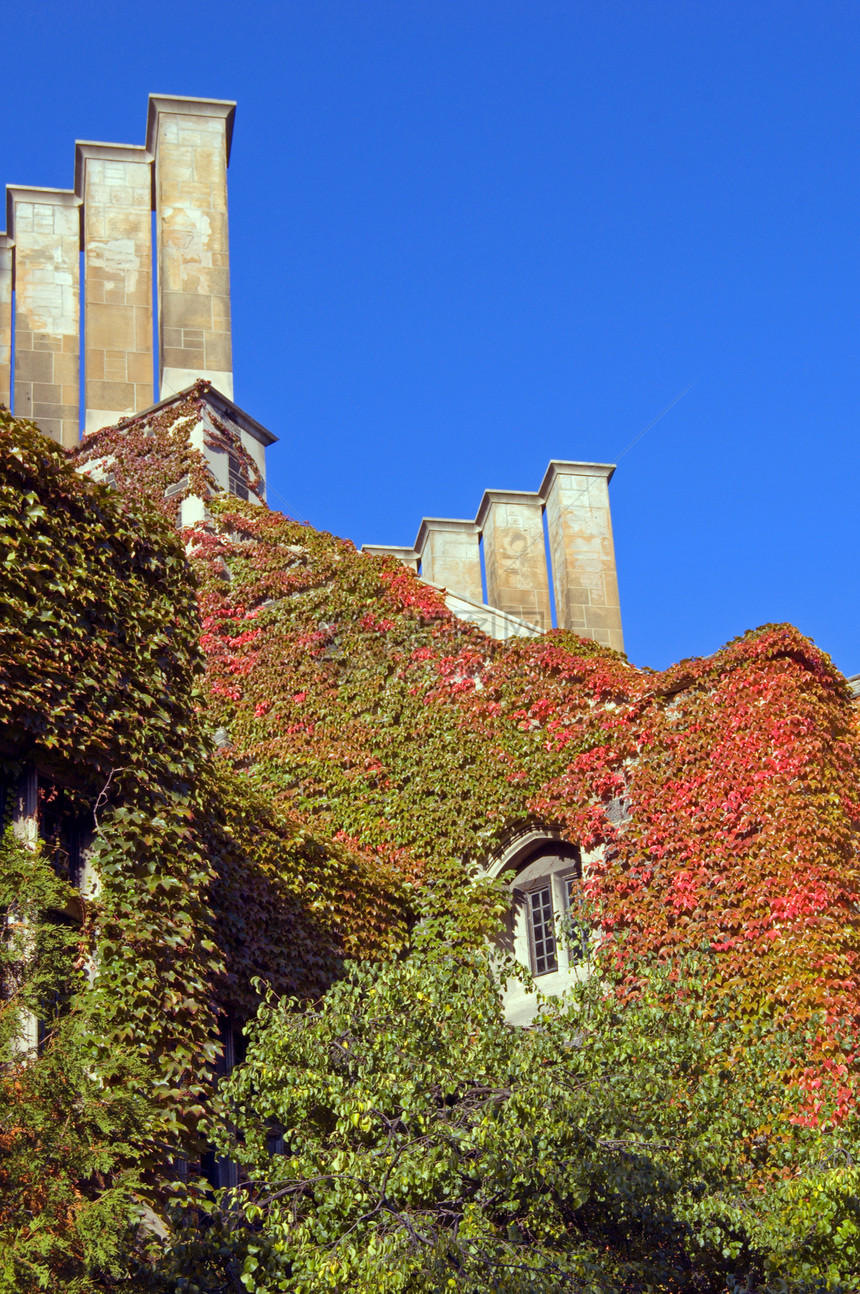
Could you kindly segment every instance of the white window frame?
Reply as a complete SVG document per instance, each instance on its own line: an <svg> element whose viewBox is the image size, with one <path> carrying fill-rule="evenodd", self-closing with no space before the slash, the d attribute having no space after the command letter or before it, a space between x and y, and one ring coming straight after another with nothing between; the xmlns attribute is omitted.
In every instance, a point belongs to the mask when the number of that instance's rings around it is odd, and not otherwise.
<svg viewBox="0 0 860 1294"><path fill-rule="evenodd" d="M585 941L581 942L579 956L574 952L562 929L562 921L570 911L570 889L572 884L578 886L581 882L580 864L573 859L548 855L546 859L548 866L546 872L522 884L514 883L514 891L520 898L524 908L523 916L528 940L529 968L536 979L555 973L572 969L587 959L583 954ZM539 952L536 936L532 895L549 892L552 926L552 952L544 953ZM541 959L554 961L554 965L540 965Z"/></svg>

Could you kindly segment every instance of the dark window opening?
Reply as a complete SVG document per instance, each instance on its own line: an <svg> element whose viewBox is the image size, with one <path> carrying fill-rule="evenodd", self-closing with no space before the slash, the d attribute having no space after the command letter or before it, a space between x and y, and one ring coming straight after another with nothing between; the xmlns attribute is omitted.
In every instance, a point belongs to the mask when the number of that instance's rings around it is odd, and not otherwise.
<svg viewBox="0 0 860 1294"><path fill-rule="evenodd" d="M245 501L249 500L249 491L246 476L238 457L232 453L228 453L229 488L231 494Z"/></svg>

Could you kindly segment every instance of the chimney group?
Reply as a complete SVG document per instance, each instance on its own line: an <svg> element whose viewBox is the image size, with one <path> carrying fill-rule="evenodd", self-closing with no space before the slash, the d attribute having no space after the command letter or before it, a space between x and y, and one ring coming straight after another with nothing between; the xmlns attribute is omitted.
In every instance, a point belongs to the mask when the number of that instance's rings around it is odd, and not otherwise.
<svg viewBox="0 0 860 1294"><path fill-rule="evenodd" d="M538 492L486 490L474 521L444 518L423 518L413 548L365 544L362 552L395 557L425 578L478 609L500 612L507 624L495 617L467 616L496 636L518 633L517 623L541 633L552 627L549 571L551 567L557 625L604 645L623 652L623 639L608 489L615 466L555 460L550 463ZM549 541L549 554L545 543L544 517Z"/></svg>
<svg viewBox="0 0 860 1294"><path fill-rule="evenodd" d="M145 145L77 142L74 190L7 186L7 233L0 233L0 402L10 405L13 395L15 415L35 420L45 433L67 448L80 438L81 352L84 360L84 426L87 433L139 412L203 377L231 400L233 395L227 203L227 174L235 106L233 102L151 95ZM153 269L152 211L155 225L159 385L154 389Z"/></svg>

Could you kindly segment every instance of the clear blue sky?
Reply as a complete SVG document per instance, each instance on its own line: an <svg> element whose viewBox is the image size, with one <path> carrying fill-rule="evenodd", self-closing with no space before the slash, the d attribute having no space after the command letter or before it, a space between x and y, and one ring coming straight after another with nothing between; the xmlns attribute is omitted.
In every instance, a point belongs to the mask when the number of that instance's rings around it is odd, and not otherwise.
<svg viewBox="0 0 860 1294"><path fill-rule="evenodd" d="M422 514L473 517L485 487L536 490L550 457L615 462L625 447L690 382L696 385L621 459L611 490L625 634L631 660L655 666L706 652L760 622L789 620L816 640L846 673L860 672L857 539L860 402L860 8L854 3L489 0L282 0L278 3L43 1L8 12L3 23L4 102L0 135L0 181L72 187L74 138L143 143L148 91L238 100L230 185L236 400L281 437L271 456L271 482L295 514L358 542L412 543Z"/></svg>

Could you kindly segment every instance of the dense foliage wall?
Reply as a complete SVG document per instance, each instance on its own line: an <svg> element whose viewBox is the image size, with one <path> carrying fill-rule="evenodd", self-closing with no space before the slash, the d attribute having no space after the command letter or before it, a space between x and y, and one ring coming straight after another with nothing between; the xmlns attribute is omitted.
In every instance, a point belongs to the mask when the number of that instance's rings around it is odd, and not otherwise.
<svg viewBox="0 0 860 1294"><path fill-rule="evenodd" d="M621 985L634 992L641 958L693 948L707 958L709 998L750 1019L766 1011L811 1034L792 1116L813 1125L844 1118L852 1102L858 979L857 715L843 680L826 656L789 626L765 626L709 657L660 672L636 669L619 655L564 632L498 644L450 615L440 595L393 561L359 555L351 544L217 492L203 458L186 443L200 391L146 423L98 433L76 452L76 469L108 464L117 490L87 480L33 427L0 412L0 752L8 780L31 764L63 814L88 827L90 864L99 881L71 938L60 941L55 1039L64 1045L64 1020L83 1021L75 1045L77 1075L133 1074L144 1104L116 1109L122 1152L97 1169L105 1183L126 1175L128 1198L163 1210L165 1172L177 1151L195 1154L223 1017L243 1020L257 1007L261 983L307 1001L338 977L343 958L374 959L397 952L431 891L466 932L485 923L472 871L528 823L553 826L572 842L604 851L585 879L584 905L611 941ZM61 899L38 898L57 859L50 840L31 862L18 850L22 897L5 892L6 913L26 899L50 923ZM177 536L175 484L208 498L209 525ZM12 1126L24 1100L21 1062L7 1051L4 1126ZM104 1193L96 1187L65 1215L86 1252L86 1209ZM31 1243L12 1209L6 1225Z"/></svg>
<svg viewBox="0 0 860 1294"><path fill-rule="evenodd" d="M440 595L395 562L358 555L353 546L268 511L213 496L209 530L187 537L199 583L207 704L223 735L217 763L242 772L244 786L314 835L341 843L368 884L402 900L398 876L416 887L425 871L485 860L512 831L533 821L559 827L574 844L603 847L603 863L588 876L587 894L604 930L623 931L625 956L680 947L708 948L716 984L745 986L752 1010L764 998L804 1018L824 1008L833 1024L855 1011L858 943L858 723L846 685L824 654L789 626L769 626L745 635L713 656L658 672L633 668L622 656L564 632L497 644L449 614ZM126 492L152 498L174 517L175 499L164 500L164 483L181 475L207 493L202 455L191 465L185 429L200 399L193 391L186 402L125 441L122 427L102 434L79 452L84 463L110 452ZM393 909L347 881L338 890L336 909L346 952L373 947L391 930ZM322 883L320 908L328 907L332 878ZM153 465L141 472L138 462L147 449Z"/></svg>
<svg viewBox="0 0 860 1294"><path fill-rule="evenodd" d="M513 828L536 821L561 827L570 841L605 851L587 879L587 892L603 930L624 933L624 956L704 946L712 959L714 984L741 985L754 1011L763 1000L789 1008L797 1020L824 1009L833 1023L856 1012L858 937L858 721L844 681L823 654L789 626L769 626L744 636L710 658L656 672L634 669L620 656L564 632L498 644L448 614L440 595L394 563L359 556L349 544L309 530L279 515L221 502L214 505L215 533L200 537L196 549L209 694L230 739L224 754L259 787L336 837L347 840L414 879L452 859L485 860Z"/></svg>

